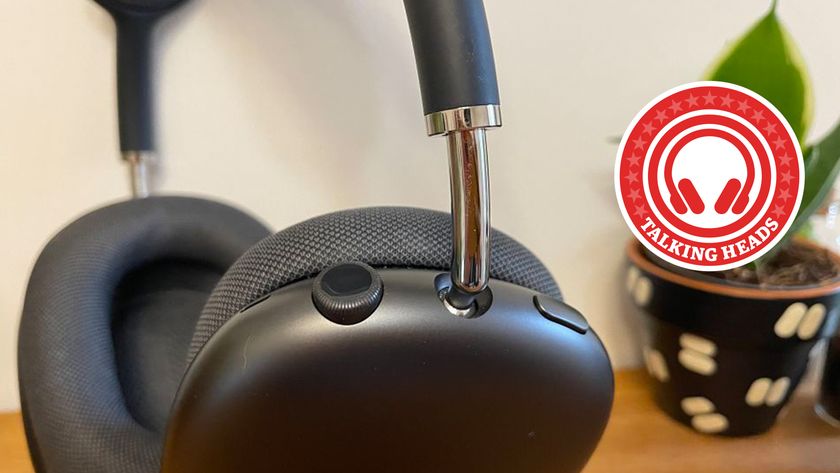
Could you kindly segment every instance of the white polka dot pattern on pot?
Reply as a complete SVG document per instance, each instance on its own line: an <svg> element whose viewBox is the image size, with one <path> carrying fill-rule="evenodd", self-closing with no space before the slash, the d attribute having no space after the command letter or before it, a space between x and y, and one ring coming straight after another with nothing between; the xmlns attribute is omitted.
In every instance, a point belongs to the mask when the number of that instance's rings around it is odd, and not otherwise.
<svg viewBox="0 0 840 473"><path fill-rule="evenodd" d="M641 274L640 270L635 266L630 266L627 271L625 285L626 283L626 289L628 293L632 294L639 277Z"/></svg>
<svg viewBox="0 0 840 473"><path fill-rule="evenodd" d="M690 397L682 399L681 404L682 409L687 415L692 416L714 412L715 408L714 404L708 399L704 397L696 396L698 397Z"/></svg>
<svg viewBox="0 0 840 473"><path fill-rule="evenodd" d="M681 365L688 370L705 376L709 376L715 373L717 369L717 364L714 358L717 352L717 345L712 341L689 333L685 333L680 336L679 341L681 349L678 355L678 360Z"/></svg>
<svg viewBox="0 0 840 473"><path fill-rule="evenodd" d="M826 309L824 305L820 303L815 304L809 307L804 302L796 302L787 307L774 326L774 331L779 338L789 338L796 335L803 340L808 340L814 337L819 331L825 318L826 313Z"/></svg>
<svg viewBox="0 0 840 473"><path fill-rule="evenodd" d="M681 402L681 407L684 413L691 417L691 424L694 429L702 433L706 433L710 434L724 432L729 426L728 419L722 414L715 412L716 408L713 402L707 398L699 396L683 398Z"/></svg>
<svg viewBox="0 0 840 473"><path fill-rule="evenodd" d="M826 313L825 305L818 303L811 306L806 313L797 331L797 335L800 339L807 340L812 338L816 335L823 323Z"/></svg>
<svg viewBox="0 0 840 473"><path fill-rule="evenodd" d="M757 379L753 382L747 392L745 399L747 405L754 407L765 406L773 407L779 405L785 398L790 387L791 379L785 376L774 381L767 377Z"/></svg>
<svg viewBox="0 0 840 473"><path fill-rule="evenodd" d="M644 307L649 303L653 293L653 285L650 279L643 275L637 267L632 266L627 270L626 281L626 287L629 293L633 298L636 304L640 307Z"/></svg>
<svg viewBox="0 0 840 473"><path fill-rule="evenodd" d="M648 347L644 347L643 352L643 356L648 373L654 378L661 382L668 382L670 375L664 356L658 351Z"/></svg>

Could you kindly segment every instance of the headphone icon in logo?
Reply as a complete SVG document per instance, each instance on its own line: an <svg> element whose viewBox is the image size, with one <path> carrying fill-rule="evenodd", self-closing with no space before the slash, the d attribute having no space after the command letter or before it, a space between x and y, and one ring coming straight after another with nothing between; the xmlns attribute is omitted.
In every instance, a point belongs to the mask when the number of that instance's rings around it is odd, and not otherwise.
<svg viewBox="0 0 840 473"><path fill-rule="evenodd" d="M690 211L695 214L702 214L706 209L706 204L700 195L694 181L689 177L682 177L675 183L674 168L674 163L681 154L677 153L672 153L666 158L664 180L670 194L670 203L677 214L683 215ZM755 165L748 153L740 152L746 165L746 176L743 183L737 178L733 177L728 180L715 201L713 209L719 214L725 214L731 210L733 214L740 214L745 211L749 202L749 193L753 186L756 172ZM708 172L715 172L711 168Z"/></svg>

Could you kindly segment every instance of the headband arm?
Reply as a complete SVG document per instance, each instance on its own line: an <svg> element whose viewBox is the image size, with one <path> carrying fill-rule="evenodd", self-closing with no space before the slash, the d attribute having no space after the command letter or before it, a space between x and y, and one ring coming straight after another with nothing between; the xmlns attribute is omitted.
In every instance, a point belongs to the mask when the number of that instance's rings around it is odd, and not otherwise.
<svg viewBox="0 0 840 473"><path fill-rule="evenodd" d="M477 105L499 105L499 95L491 41L484 6L482 0L404 0L415 55L424 111L424 115Z"/></svg>
<svg viewBox="0 0 840 473"><path fill-rule="evenodd" d="M404 0L415 56L428 135L446 135L449 156L452 227L452 242L451 285L442 296L444 304L453 314L469 317L475 314L477 297L487 289L489 278L491 232L488 157L485 129L501 126L498 88L494 61L486 15L482 0Z"/></svg>

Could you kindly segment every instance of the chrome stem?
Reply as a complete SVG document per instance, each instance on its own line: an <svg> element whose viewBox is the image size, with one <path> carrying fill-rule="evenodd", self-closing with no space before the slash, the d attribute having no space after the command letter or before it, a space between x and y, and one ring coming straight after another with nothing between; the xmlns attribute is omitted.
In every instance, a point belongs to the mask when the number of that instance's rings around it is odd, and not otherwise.
<svg viewBox="0 0 840 473"><path fill-rule="evenodd" d="M149 168L152 157L151 152L137 151L127 151L123 152L123 160L128 164L130 183L133 198L144 198L150 196L149 173Z"/></svg>
<svg viewBox="0 0 840 473"><path fill-rule="evenodd" d="M453 224L453 247L451 273L453 284L462 297L452 294L447 300L454 306L460 308L469 307L472 303L472 299L486 288L489 280L490 214L488 156L485 131L482 127L447 134L450 169L451 201Z"/></svg>
<svg viewBox="0 0 840 473"><path fill-rule="evenodd" d="M486 129L501 126L500 106L491 104L456 108L426 115L427 131L429 135L445 135L447 139L450 171L451 209L453 222L452 235L452 255L451 276L453 287L446 293L444 303L457 310L466 310L473 307L475 298L488 287L490 268L490 193Z"/></svg>

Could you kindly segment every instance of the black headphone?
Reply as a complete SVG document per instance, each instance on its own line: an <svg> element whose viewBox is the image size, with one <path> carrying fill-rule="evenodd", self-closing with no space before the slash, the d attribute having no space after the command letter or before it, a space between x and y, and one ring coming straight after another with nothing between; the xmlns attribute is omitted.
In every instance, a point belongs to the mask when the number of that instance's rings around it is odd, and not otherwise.
<svg viewBox="0 0 840 473"><path fill-rule="evenodd" d="M690 178L683 178L676 182L673 175L674 163L677 158L677 153L671 153L665 160L665 183L670 195L670 202L676 212L681 215L690 211L695 214L704 213L706 205L694 184ZM741 181L733 177L728 180L715 201L714 208L718 214L725 214L731 210L734 214L742 214L749 203L749 194L755 180L756 172L756 165L748 155L741 154L745 162L746 175L743 185Z"/></svg>
<svg viewBox="0 0 840 473"><path fill-rule="evenodd" d="M483 4L480 0L405 0L429 134L447 137L452 185L452 214L412 208L381 207L343 211L311 219L273 235L255 219L229 206L202 199L158 196L132 199L96 210L67 225L46 245L33 269L26 295L19 337L19 376L25 427L32 459L38 473L423 472L574 472L582 470L604 430L612 403L613 377L606 351L584 318L564 302L550 273L528 249L489 226L486 128L501 126L494 62ZM136 197L147 194L145 168L153 147L150 68L151 34L154 23L183 0L96 0L111 12L117 24L120 140Z"/></svg>

